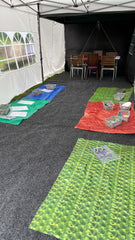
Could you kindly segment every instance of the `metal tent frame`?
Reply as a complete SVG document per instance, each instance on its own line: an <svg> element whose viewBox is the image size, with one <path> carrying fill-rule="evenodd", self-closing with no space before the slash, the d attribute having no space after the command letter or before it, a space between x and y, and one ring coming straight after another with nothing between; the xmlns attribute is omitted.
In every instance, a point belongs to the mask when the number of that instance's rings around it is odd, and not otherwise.
<svg viewBox="0 0 135 240"><path fill-rule="evenodd" d="M62 15L64 16L71 15L81 15L99 13L110 12L135 11L135 1L133 0L82 0L64 0L62 3L62 0L3 0L1 1L8 5L7 6L14 8L21 8L26 7L30 8L33 12L39 13L40 17L54 17ZM39 3L39 9L35 9L35 8Z"/></svg>

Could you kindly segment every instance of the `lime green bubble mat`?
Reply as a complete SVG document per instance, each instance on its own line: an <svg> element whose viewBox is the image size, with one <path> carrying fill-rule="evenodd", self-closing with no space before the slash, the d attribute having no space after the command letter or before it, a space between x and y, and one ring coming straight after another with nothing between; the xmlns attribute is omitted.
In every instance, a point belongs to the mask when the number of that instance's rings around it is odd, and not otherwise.
<svg viewBox="0 0 135 240"><path fill-rule="evenodd" d="M112 88L104 87L101 87L97 88L97 89L94 94L89 100L89 102L101 102L106 100L110 100L114 102L115 103L119 103L119 101L115 100L114 99L114 95L115 91L116 91L120 88ZM129 101L130 98L132 93L133 93L133 86L132 88L128 88L124 90L126 91L124 99L121 100L123 101Z"/></svg>
<svg viewBox="0 0 135 240"><path fill-rule="evenodd" d="M135 240L135 157L135 147L99 141L93 141L79 138L72 152L45 200L41 205L31 223L29 228L55 237L62 240ZM102 163L94 154L91 149L97 147L103 146L103 144L107 146L118 155L121 159L106 163Z"/></svg>

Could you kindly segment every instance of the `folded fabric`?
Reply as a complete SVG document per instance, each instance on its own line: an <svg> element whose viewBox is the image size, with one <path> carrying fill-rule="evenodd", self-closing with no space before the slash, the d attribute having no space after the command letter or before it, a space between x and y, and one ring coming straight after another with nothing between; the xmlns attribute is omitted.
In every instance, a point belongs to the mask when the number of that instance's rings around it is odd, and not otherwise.
<svg viewBox="0 0 135 240"><path fill-rule="evenodd" d="M74 127L85 130L100 132L113 133L127 134L131 134L135 133L135 113L133 107L133 103L132 103L130 112L130 116L128 122L122 122L122 124L114 128L109 128L111 127L106 126L105 119L110 117L113 116L117 116L120 109L119 106L119 104L115 104L114 109L109 111L105 110L102 102L97 102L91 103L89 102L85 110L84 115L80 120L78 124Z"/></svg>
<svg viewBox="0 0 135 240"><path fill-rule="evenodd" d="M102 102L106 100L110 100L114 102L114 103L118 103L120 102L114 99L114 93L120 88L112 88L104 87L100 87L99 89L98 87L94 94L89 100L89 102ZM134 87L125 89L125 95L124 99L121 100L123 101L129 101L130 98L132 93L133 93L133 88Z"/></svg>
<svg viewBox="0 0 135 240"><path fill-rule="evenodd" d="M63 90L66 86L58 85L56 85L56 88L52 90L53 89L48 90L50 89L46 89L46 85L44 84L39 87L37 88L42 90L40 95L33 95L33 94L32 92L25 97L24 98L24 99L28 99L41 100L49 100L51 101L57 94Z"/></svg>

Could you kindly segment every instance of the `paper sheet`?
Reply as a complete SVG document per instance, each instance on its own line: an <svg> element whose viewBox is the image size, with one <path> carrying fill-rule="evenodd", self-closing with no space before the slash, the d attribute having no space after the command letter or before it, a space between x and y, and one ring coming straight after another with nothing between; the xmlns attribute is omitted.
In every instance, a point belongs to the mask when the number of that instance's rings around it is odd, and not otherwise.
<svg viewBox="0 0 135 240"><path fill-rule="evenodd" d="M26 117L27 116L27 112L20 112L16 111L18 112L10 112L8 116L15 117Z"/></svg>
<svg viewBox="0 0 135 240"><path fill-rule="evenodd" d="M41 89L41 91L49 93L53 91L54 90L46 89Z"/></svg>
<svg viewBox="0 0 135 240"><path fill-rule="evenodd" d="M35 103L34 101L21 100L19 101L18 102L18 103L23 104L31 105Z"/></svg>
<svg viewBox="0 0 135 240"><path fill-rule="evenodd" d="M13 111L15 111L28 110L28 107L26 106L13 106L9 108Z"/></svg>
<svg viewBox="0 0 135 240"><path fill-rule="evenodd" d="M10 120L16 117L12 116L9 116L9 114L7 115L0 115L0 118Z"/></svg>

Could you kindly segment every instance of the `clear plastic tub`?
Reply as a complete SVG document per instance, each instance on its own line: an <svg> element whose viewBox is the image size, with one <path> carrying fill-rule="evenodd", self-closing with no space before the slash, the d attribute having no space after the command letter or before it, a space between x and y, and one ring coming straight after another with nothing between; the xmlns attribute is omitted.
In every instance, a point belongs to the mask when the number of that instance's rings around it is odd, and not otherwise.
<svg viewBox="0 0 135 240"><path fill-rule="evenodd" d="M126 110L121 110L118 112L118 116L121 117L122 121L126 121L127 122L129 118L130 114L130 111Z"/></svg>
<svg viewBox="0 0 135 240"><path fill-rule="evenodd" d="M55 89L56 88L56 84L47 84L45 85L47 89Z"/></svg>
<svg viewBox="0 0 135 240"><path fill-rule="evenodd" d="M106 119L105 120L106 125L111 128L114 128L120 125L121 125L122 121L122 118L118 116L112 116Z"/></svg>
<svg viewBox="0 0 135 240"><path fill-rule="evenodd" d="M129 111L131 107L131 102L122 102L118 103L120 104L120 109L123 110L128 110Z"/></svg>
<svg viewBox="0 0 135 240"><path fill-rule="evenodd" d="M114 103L111 101L104 101L103 104L105 110L113 110L114 107Z"/></svg>
<svg viewBox="0 0 135 240"><path fill-rule="evenodd" d="M125 93L121 92L118 92L114 93L114 100L120 101L121 100L125 97Z"/></svg>
<svg viewBox="0 0 135 240"><path fill-rule="evenodd" d="M3 115L7 115L10 110L10 104L3 104L1 105L0 106L0 114Z"/></svg>
<svg viewBox="0 0 135 240"><path fill-rule="evenodd" d="M36 89L32 91L33 95L37 96L41 94L41 89Z"/></svg>

